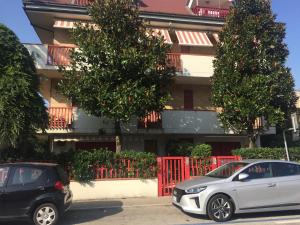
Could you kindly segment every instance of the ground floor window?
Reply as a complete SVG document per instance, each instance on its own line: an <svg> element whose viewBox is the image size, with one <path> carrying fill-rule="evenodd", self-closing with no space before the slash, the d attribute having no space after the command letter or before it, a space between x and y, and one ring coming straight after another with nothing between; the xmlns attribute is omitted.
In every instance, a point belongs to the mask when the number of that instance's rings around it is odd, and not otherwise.
<svg viewBox="0 0 300 225"><path fill-rule="evenodd" d="M77 142L75 145L76 149L83 150L101 149L106 149L110 150L114 152L116 151L116 146L115 142Z"/></svg>

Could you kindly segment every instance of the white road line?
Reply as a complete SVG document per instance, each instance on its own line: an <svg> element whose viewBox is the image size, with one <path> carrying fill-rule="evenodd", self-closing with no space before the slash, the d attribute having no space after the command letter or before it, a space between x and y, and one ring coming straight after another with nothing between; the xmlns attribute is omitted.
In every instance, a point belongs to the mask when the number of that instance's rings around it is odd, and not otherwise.
<svg viewBox="0 0 300 225"><path fill-rule="evenodd" d="M277 221L274 223L279 224L291 224L295 223L300 224L300 219L296 220L297 219L293 220L292 219L290 220Z"/></svg>

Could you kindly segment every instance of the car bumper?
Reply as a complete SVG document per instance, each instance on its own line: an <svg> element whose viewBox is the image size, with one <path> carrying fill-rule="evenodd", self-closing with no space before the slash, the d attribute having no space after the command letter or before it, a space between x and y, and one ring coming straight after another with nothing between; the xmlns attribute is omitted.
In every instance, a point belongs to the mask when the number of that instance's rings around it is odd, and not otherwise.
<svg viewBox="0 0 300 225"><path fill-rule="evenodd" d="M206 214L206 210L205 205L203 199L203 195L201 198L201 193L197 194L190 194L182 195L179 201L178 201L177 197L173 195L172 198L172 203L177 206L179 207L185 212L196 214L204 215Z"/></svg>

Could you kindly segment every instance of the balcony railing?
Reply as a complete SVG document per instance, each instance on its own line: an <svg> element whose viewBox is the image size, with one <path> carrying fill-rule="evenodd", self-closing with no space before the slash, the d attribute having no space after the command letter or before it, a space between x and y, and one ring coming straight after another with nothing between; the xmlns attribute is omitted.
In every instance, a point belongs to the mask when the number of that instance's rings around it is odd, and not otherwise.
<svg viewBox="0 0 300 225"><path fill-rule="evenodd" d="M151 112L146 116L138 121L138 129L161 129L162 127L162 118L160 113L156 112Z"/></svg>
<svg viewBox="0 0 300 225"><path fill-rule="evenodd" d="M53 45L49 45L48 47L47 60L47 64L50 65L57 65L57 66L61 65L65 66L70 65L71 61L70 56L70 50L74 48L75 47L65 46ZM174 66L176 71L181 73L182 69L182 62L179 53L171 53L167 54L167 62L170 66Z"/></svg>
<svg viewBox="0 0 300 225"><path fill-rule="evenodd" d="M180 54L178 53L171 53L167 54L167 64L171 66L174 66L177 73L178 72L182 72L182 62L180 56Z"/></svg>
<svg viewBox="0 0 300 225"><path fill-rule="evenodd" d="M196 7L192 8L193 13L198 16L210 17L219 18L224 18L228 15L229 11L228 9L212 8L207 7L195 6Z"/></svg>
<svg viewBox="0 0 300 225"><path fill-rule="evenodd" d="M70 64L70 50L74 48L72 47L66 46L50 45L48 46L47 63L49 65L63 65L65 66Z"/></svg>
<svg viewBox="0 0 300 225"><path fill-rule="evenodd" d="M23 0L25 4L26 3L30 2L32 3L49 4L66 5L72 5L77 6L84 7L90 4L91 1L92 3L92 0Z"/></svg>
<svg viewBox="0 0 300 225"><path fill-rule="evenodd" d="M72 128L73 116L73 108L71 107L50 107L48 112L49 114L49 129L68 129Z"/></svg>

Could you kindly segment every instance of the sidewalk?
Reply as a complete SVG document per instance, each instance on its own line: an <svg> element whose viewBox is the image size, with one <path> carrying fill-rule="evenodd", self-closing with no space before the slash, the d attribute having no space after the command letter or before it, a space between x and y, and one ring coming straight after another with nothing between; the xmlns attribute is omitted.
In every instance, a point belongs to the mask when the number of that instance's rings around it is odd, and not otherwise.
<svg viewBox="0 0 300 225"><path fill-rule="evenodd" d="M152 198L148 197L132 198L110 199L92 200L78 201L74 201L70 209L71 210L78 210L99 209L120 208L128 208L141 207L162 206L171 206L172 204L171 198L172 197L169 196L165 197L158 197Z"/></svg>

